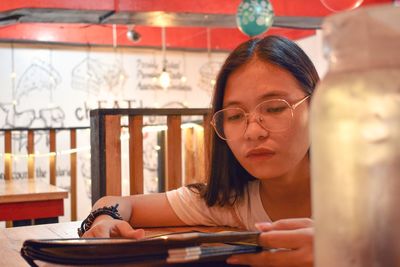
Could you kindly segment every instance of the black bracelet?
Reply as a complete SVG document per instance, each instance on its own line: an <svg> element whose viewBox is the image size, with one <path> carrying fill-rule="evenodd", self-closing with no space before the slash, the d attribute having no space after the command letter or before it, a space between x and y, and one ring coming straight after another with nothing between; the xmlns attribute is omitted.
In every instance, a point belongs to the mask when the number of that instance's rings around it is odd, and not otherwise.
<svg viewBox="0 0 400 267"><path fill-rule="evenodd" d="M97 209L91 212L86 219L82 222L81 226L77 229L79 237L81 237L84 233L90 229L94 221L98 216L103 215L108 215L112 217L113 219L124 220L118 212L118 208L119 204L117 204L114 206L106 207L106 206Z"/></svg>

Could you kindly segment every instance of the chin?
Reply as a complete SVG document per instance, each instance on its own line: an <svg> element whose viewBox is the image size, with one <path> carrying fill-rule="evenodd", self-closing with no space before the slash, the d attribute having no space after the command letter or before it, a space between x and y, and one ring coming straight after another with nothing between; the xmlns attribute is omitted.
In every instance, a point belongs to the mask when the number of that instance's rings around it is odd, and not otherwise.
<svg viewBox="0 0 400 267"><path fill-rule="evenodd" d="M258 179L267 179L280 176L280 175L284 174L285 169L282 165L277 162L273 161L263 161L259 162L249 161L242 161L243 165L242 166L253 176Z"/></svg>
<svg viewBox="0 0 400 267"><path fill-rule="evenodd" d="M282 176L284 173L281 171L274 170L270 168L266 169L268 170L248 170L249 173L256 178L260 180L273 179Z"/></svg>

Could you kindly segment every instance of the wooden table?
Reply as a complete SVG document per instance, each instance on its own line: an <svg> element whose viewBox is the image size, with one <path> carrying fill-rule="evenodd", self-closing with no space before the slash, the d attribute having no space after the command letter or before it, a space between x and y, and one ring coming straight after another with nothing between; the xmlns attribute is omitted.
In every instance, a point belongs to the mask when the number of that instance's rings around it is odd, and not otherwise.
<svg viewBox="0 0 400 267"><path fill-rule="evenodd" d="M29 266L20 255L20 250L24 241L27 239L31 239L62 238L78 238L77 229L80 225L81 222L67 222L65 223L50 224L0 229L0 266L15 267L24 267ZM149 228L145 229L146 236L182 231L195 230L206 232L215 232L225 230L228 228L216 227L170 227L168 228ZM61 266L65 267L65 265L58 265L38 262L40 266ZM136 266L149 266L147 265L133 265ZM129 265L117 265L120 267ZM213 266L222 266L220 264Z"/></svg>
<svg viewBox="0 0 400 267"><path fill-rule="evenodd" d="M39 225L0 229L0 266L14 267L29 266L26 262L20 255L20 250L24 241L27 239L44 238L73 238L78 237L76 229L80 226L80 222L70 222L66 223L62 223Z"/></svg>
<svg viewBox="0 0 400 267"><path fill-rule="evenodd" d="M63 199L68 197L68 192L55 186L49 184L37 179L30 179L18 180L15 179L11 180L0 180L0 221L8 221L56 217L64 215L64 206Z"/></svg>

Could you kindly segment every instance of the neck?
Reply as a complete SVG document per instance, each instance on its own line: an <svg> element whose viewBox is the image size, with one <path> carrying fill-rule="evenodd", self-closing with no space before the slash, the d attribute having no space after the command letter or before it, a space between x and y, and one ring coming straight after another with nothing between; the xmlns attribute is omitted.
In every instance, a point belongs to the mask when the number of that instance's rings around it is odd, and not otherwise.
<svg viewBox="0 0 400 267"><path fill-rule="evenodd" d="M264 208L270 217L274 220L283 218L306 217L311 217L311 201L309 157L307 154L294 169L282 176L265 180L261 180L261 184L260 193Z"/></svg>

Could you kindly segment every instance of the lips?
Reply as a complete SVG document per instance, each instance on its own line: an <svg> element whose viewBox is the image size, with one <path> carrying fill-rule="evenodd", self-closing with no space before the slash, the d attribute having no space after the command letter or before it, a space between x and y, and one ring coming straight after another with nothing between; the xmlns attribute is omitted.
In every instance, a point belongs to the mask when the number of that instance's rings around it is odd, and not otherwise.
<svg viewBox="0 0 400 267"><path fill-rule="evenodd" d="M247 152L246 155L247 158L262 157L270 157L274 155L275 153L275 152L269 149L265 148L255 148L257 149L252 149Z"/></svg>

